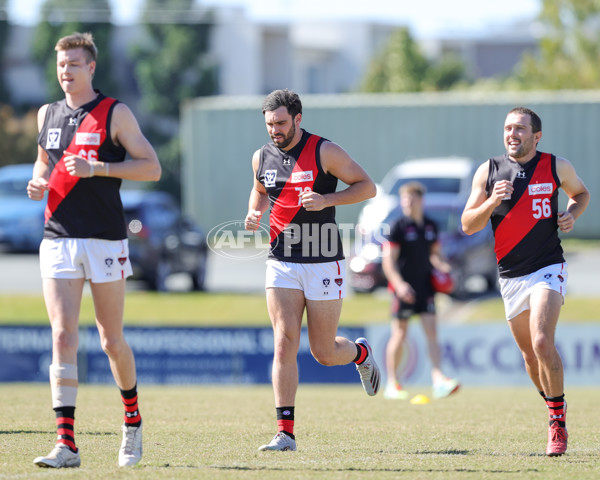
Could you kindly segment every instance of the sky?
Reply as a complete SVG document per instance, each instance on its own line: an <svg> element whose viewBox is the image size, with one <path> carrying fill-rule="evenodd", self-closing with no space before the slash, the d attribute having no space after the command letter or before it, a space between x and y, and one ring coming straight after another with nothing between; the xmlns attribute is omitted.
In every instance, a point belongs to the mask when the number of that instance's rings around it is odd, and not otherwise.
<svg viewBox="0 0 600 480"><path fill-rule="evenodd" d="M518 21L534 19L540 10L542 0L345 0L202 0L200 4L208 6L244 6L248 19L260 21L269 21L298 19L309 20L374 20L401 25L407 25L415 36L423 37L441 35L466 35L481 34L492 29L512 24ZM13 23L32 25L38 20L37 15L43 0L8 0L9 19ZM142 0L110 0L116 24L131 24L136 22Z"/></svg>

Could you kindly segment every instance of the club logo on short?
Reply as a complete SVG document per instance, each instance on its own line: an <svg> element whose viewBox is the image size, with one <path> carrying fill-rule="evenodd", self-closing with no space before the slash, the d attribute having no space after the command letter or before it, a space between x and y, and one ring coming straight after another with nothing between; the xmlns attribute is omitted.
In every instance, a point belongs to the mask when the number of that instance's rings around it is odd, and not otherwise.
<svg viewBox="0 0 600 480"><path fill-rule="evenodd" d="M323 281L322 280L324 286L327 287L330 285L330 279L328 278L324 278Z"/></svg>
<svg viewBox="0 0 600 480"><path fill-rule="evenodd" d="M277 174L277 170L266 170L264 176L264 187L267 188L271 187L275 187Z"/></svg>
<svg viewBox="0 0 600 480"><path fill-rule="evenodd" d="M343 279L341 278L337 278L336 277L335 282L339 287L341 287L343 283Z"/></svg>
<svg viewBox="0 0 600 480"><path fill-rule="evenodd" d="M120 257L119 256L118 261L120 265L124 265L127 260L127 257Z"/></svg>
<svg viewBox="0 0 600 480"><path fill-rule="evenodd" d="M557 275L557 277L562 284L565 281L563 276L561 275Z"/></svg>

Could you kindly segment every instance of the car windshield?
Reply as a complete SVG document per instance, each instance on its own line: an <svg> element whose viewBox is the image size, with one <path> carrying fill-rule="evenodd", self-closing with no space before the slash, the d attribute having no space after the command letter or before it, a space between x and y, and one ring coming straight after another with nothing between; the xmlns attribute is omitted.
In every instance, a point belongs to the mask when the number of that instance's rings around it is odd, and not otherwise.
<svg viewBox="0 0 600 480"><path fill-rule="evenodd" d="M435 222L440 232L447 232L455 229L456 225L456 222L452 214L452 209L430 209L425 211L426 216Z"/></svg>
<svg viewBox="0 0 600 480"><path fill-rule="evenodd" d="M452 232L458 228L458 219L453 209L449 207L439 208L441 207L425 208L425 215L436 223L439 232ZM398 207L391 211L389 215L385 219L381 224L390 224L402 215L401 209Z"/></svg>
<svg viewBox="0 0 600 480"><path fill-rule="evenodd" d="M416 181L424 185L428 193L460 193L461 179L456 177L425 177L423 178L401 178L390 184L385 190L387 194L391 194L398 195L398 191L401 186L406 183Z"/></svg>
<svg viewBox="0 0 600 480"><path fill-rule="evenodd" d="M0 196L12 196L10 197L19 196L26 196L27 180L18 179L10 179L0 180Z"/></svg>

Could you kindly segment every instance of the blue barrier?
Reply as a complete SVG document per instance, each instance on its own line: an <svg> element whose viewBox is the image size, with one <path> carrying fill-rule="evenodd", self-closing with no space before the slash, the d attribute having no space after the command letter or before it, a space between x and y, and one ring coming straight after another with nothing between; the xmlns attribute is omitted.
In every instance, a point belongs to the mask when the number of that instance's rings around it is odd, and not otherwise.
<svg viewBox="0 0 600 480"><path fill-rule="evenodd" d="M155 328L133 327L125 329L125 335L135 355L139 383L151 384L270 384L273 350L272 328ZM459 378L464 385L531 385L521 357L506 323L480 325L440 326L439 336L445 373ZM51 332L49 327L0 326L0 381L47 381L51 354ZM563 361L566 385L600 386L600 326L587 324L567 324L557 327L556 342ZM78 358L79 378L82 383L113 383L107 357L101 349L98 333L95 327L80 328L80 344ZM425 339L418 321L411 324L400 372L405 384L426 385L430 383L430 367ZM307 330L303 329L298 358L300 381L304 383L354 383L358 381L354 366L326 367L317 363L310 353ZM337 334L352 339L365 335L373 348L376 359L385 378L384 355L389 333L389 325L376 325L365 328L340 328Z"/></svg>
<svg viewBox="0 0 600 480"><path fill-rule="evenodd" d="M273 352L273 334L271 328L133 328L125 328L125 336L135 355L139 383L151 384L186 384L207 383L211 384L270 383ZM25 382L48 381L48 367L51 362L51 331L49 327L30 327L9 326L0 328L0 381L21 381ZM78 374L80 382L95 383L113 383L107 357L101 348L98 333L95 327L83 327L79 332ZM307 331L303 329L298 358L300 381L310 383L355 383L357 379L354 364L333 368L323 366L317 363L310 353ZM353 339L364 335L364 328L340 328L338 334Z"/></svg>

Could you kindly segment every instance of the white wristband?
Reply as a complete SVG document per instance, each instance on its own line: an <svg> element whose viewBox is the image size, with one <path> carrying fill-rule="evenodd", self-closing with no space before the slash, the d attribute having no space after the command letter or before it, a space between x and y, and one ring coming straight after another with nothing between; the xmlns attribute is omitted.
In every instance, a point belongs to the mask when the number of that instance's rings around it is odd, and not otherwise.
<svg viewBox="0 0 600 480"><path fill-rule="evenodd" d="M94 175L94 164L93 162L89 162L90 170L90 172L89 177L93 177Z"/></svg>
<svg viewBox="0 0 600 480"><path fill-rule="evenodd" d="M108 177L109 175L109 163L107 162L103 163L105 164L106 170L105 176Z"/></svg>

